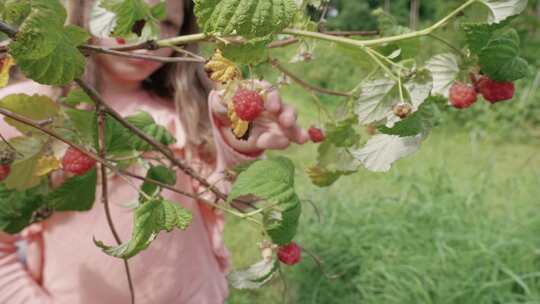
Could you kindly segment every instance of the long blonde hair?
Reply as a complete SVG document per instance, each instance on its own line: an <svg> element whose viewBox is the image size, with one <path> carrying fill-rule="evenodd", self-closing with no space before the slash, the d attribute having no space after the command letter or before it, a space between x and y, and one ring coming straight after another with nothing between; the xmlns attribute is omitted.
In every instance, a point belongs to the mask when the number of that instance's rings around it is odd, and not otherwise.
<svg viewBox="0 0 540 304"><path fill-rule="evenodd" d="M143 88L159 96L173 99L178 116L186 132L186 155L187 159L201 158L208 162L215 160L216 152L208 109L207 97L213 85L204 71L201 63L168 63L163 66L143 82ZM89 28L90 14L92 7L96 0L67 0L69 23L78 25L87 29ZM184 20L179 33L181 36L199 32L193 10L193 3L189 0L184 0ZM84 78L95 85L97 85L98 68L93 59L89 59ZM186 51L197 53L199 49L197 44L190 44L185 46ZM177 56L176 52L171 56Z"/></svg>

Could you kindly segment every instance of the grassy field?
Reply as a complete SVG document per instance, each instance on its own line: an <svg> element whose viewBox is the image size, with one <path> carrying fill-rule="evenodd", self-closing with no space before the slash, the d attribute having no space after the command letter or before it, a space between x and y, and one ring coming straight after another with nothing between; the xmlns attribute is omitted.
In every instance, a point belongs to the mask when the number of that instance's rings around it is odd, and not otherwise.
<svg viewBox="0 0 540 304"><path fill-rule="evenodd" d="M365 171L343 178L330 188L321 189L311 185L302 168L315 164L316 145L292 146L285 154L297 163L297 191L302 199L316 203L321 214L320 222L315 210L306 202L297 241L323 259L326 272L340 275L339 279L329 280L306 254L301 264L284 270L288 288L286 298L288 303L412 303L475 303L540 303L540 154L540 138L537 120L540 77L533 78L522 82L519 89L520 95L513 102L490 107L482 103L467 112L456 112L443 115L444 126L436 128L418 153L399 162L389 173L376 174ZM256 243L261 238L249 224L230 219L226 231L226 241L232 253L235 267L245 267L261 258ZM272 283L257 291L233 291L229 303L282 303L283 282L276 278ZM284 99L294 104L300 111L300 123L306 127L319 119L318 112L310 96L293 86L282 90ZM319 66L313 69L296 69L320 86L317 75L327 75L324 67ZM339 89L349 88L355 81L349 78L334 81ZM343 58L340 63L346 75L358 77L348 66L347 59ZM322 97L321 102L332 108L335 99ZM268 79L277 75L263 71ZM324 56L317 59L323 61L333 59Z"/></svg>
<svg viewBox="0 0 540 304"><path fill-rule="evenodd" d="M540 216L538 212L540 192L540 158L537 139L525 144L497 142L487 139L478 141L470 138L466 133L440 129L428 139L419 153L399 163L389 174L376 174L364 172L344 178L328 190L312 187L303 172L298 171L297 188L302 198L314 200L322 214L321 224L312 208L306 203L298 241L324 259L326 272L343 275L335 280L327 280L306 254L301 265L285 270L289 287L288 298L290 303L336 303L337 299L342 303L540 303ZM259 258L255 243L259 236L246 224L231 220L226 238L234 257L235 266L245 266ZM229 303L279 303L282 295L282 281L276 280L272 285L254 292L234 291ZM314 146L291 149L288 153L301 168L313 162Z"/></svg>

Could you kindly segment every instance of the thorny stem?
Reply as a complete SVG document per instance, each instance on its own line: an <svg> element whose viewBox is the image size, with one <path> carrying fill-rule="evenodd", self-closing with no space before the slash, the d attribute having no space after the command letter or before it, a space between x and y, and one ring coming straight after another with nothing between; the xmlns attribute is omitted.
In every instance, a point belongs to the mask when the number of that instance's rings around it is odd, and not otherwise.
<svg viewBox="0 0 540 304"><path fill-rule="evenodd" d="M478 1L479 0L469 0L463 4L441 20L429 27L422 30L412 32L399 35L368 40L356 40L343 37L339 37L317 32L293 29L284 29L282 33L291 35L317 39L357 47L362 47L379 45L392 42L415 38L428 35L446 24L449 20L457 15L467 7Z"/></svg>
<svg viewBox="0 0 540 304"><path fill-rule="evenodd" d="M192 193L186 192L169 185L141 176L132 173L127 171L121 170L116 167L97 155L74 143L69 140L64 138L55 132L45 128L30 119L0 108L0 114L26 125L34 128L80 151L87 156L93 159L97 162L106 166L110 170L122 177L128 176L142 181L151 183L194 199L203 203L219 208L236 216L240 216L241 214L228 209L202 198ZM238 201L241 203L246 203L242 201Z"/></svg>
<svg viewBox="0 0 540 304"><path fill-rule="evenodd" d="M110 209L108 193L108 187L107 170L106 166L102 163L100 163L101 178L102 192L101 200L104 206L107 222L110 229L117 244L120 245L123 243L116 230L114 224L111 214ZM102 159L106 159L105 129L105 113L101 106L97 110L98 132L98 141L99 155ZM135 304L135 291L133 285L133 281L130 269L127 258L123 260L123 261L128 283L130 294L131 303Z"/></svg>
<svg viewBox="0 0 540 304"><path fill-rule="evenodd" d="M211 186L206 179L201 176L192 168L182 160L177 158L172 151L142 131L126 120L117 112L108 105L94 88L91 87L82 80L80 79L75 79L75 82L88 94L91 99L95 101L98 106L102 105L107 113L125 127L131 131L141 139L155 148L166 157L176 167L199 182L202 185L209 188L218 198L226 200L227 196L214 186Z"/></svg>
<svg viewBox="0 0 540 304"><path fill-rule="evenodd" d="M403 89L402 84L401 77L399 77L398 80L398 85L400 100L401 103L404 103L405 101ZM401 75L401 70L400 73Z"/></svg>
<svg viewBox="0 0 540 304"><path fill-rule="evenodd" d="M363 50L388 74L388 76L394 80L399 82L399 78L401 78L397 76L375 55L373 50L367 47Z"/></svg>

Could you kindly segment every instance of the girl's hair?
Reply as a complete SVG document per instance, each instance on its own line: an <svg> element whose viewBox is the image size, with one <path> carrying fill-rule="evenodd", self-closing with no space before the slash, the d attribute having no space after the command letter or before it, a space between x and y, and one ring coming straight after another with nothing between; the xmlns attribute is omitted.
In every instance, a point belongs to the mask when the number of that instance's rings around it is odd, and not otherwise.
<svg viewBox="0 0 540 304"><path fill-rule="evenodd" d="M202 64L184 62L180 63L166 63L143 82L143 88L156 95L173 99L178 116L186 132L186 158L194 160L193 156L209 161L214 160L216 154L208 108L207 97L213 85L204 72ZM69 0L67 4L68 9L69 23L77 25L89 29L90 14L92 7L97 0ZM195 16L193 12L193 3L189 0L184 0L184 20L178 35L184 35L197 33L198 29ZM97 76L99 72L95 60L89 59L85 74L85 79L99 88ZM198 52L198 44L190 44L185 46L186 50L194 53ZM171 56L177 56L176 52Z"/></svg>

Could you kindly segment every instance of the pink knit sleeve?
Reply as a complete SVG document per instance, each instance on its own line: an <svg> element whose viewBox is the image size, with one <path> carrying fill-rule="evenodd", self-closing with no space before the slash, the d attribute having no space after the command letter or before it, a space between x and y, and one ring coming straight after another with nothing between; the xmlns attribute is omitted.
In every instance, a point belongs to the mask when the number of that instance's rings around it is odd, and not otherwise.
<svg viewBox="0 0 540 304"><path fill-rule="evenodd" d="M0 303L21 304L26 304L37 303L44 304L53 303L52 299L47 293L37 282L20 260L15 243L19 240L24 239L19 236L11 236L0 232Z"/></svg>

